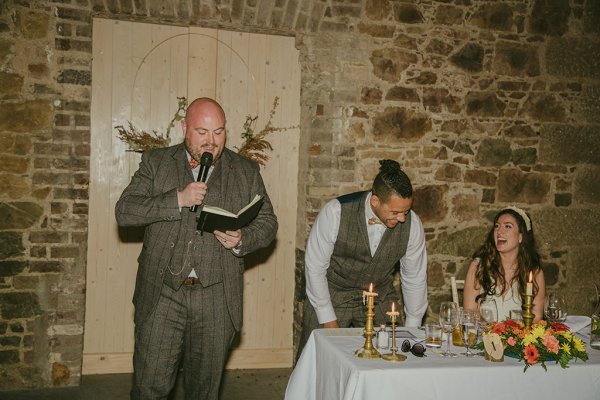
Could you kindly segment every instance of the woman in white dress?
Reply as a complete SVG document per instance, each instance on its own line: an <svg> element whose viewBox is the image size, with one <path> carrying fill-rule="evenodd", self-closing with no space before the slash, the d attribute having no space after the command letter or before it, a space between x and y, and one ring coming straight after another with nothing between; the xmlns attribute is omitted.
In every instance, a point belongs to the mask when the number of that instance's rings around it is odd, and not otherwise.
<svg viewBox="0 0 600 400"><path fill-rule="evenodd" d="M480 310L495 305L497 321L502 321L509 318L511 310L520 309L525 292L527 283L531 272L533 280L533 305L534 323L543 318L545 291L544 274L540 266L539 256L536 250L531 220L524 210L516 207L509 207L502 210L495 216L493 227L490 231L485 242L475 253L466 276L463 297L463 307L467 309Z"/></svg>

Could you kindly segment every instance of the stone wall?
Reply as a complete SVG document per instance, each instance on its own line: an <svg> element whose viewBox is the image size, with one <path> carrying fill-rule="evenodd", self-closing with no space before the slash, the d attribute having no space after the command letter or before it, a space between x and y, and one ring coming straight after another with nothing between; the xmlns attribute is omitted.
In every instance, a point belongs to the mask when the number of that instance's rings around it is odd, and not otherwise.
<svg viewBox="0 0 600 400"><path fill-rule="evenodd" d="M530 211L549 285L573 288L577 282L600 282L599 258L600 178L600 3L593 0L517 1L453 0L405 1L383 0L8 0L0 3L0 284L0 389L28 387L77 385L80 378L84 314L88 203L92 16L166 24L191 25L296 36L302 67L301 141L296 299L303 299L303 249L308 231L320 207L332 196L367 187L377 171L379 158L397 159L415 183L415 208L424 221L428 240L430 301L433 308L449 296L448 277L463 274L471 255L490 227L490 217L501 207L514 203Z"/></svg>

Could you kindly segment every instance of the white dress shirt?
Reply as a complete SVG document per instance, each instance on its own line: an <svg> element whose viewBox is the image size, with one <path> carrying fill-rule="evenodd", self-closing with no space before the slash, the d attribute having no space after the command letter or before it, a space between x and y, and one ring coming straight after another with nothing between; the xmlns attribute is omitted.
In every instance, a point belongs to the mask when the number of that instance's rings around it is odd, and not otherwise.
<svg viewBox="0 0 600 400"><path fill-rule="evenodd" d="M308 298L315 310L320 325L337 319L331 300L326 275L330 262L340 225L341 205L337 199L333 199L326 204L319 213L312 228L308 239L305 258L306 289ZM427 259L424 230L418 215L411 210L411 223L408 243L406 253L400 260L400 270L405 316L405 326L420 326L427 307ZM365 200L365 223L367 227L371 254L374 254L386 229L385 225L381 224L368 225L367 220L375 216L370 205L371 192Z"/></svg>

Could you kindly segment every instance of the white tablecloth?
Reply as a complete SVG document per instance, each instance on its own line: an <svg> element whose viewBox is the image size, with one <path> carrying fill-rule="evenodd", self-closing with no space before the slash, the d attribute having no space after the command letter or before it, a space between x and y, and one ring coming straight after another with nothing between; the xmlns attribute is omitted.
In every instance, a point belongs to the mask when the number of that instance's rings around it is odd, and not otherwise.
<svg viewBox="0 0 600 400"><path fill-rule="evenodd" d="M285 400L339 400L427 399L494 400L534 400L541 399L578 400L600 400L600 351L586 348L590 357L588 361L571 361L569 369L562 369L559 364L547 363L547 372L539 365L533 365L524 373L524 363L508 357L501 363L492 363L481 357L444 358L439 355L439 350L427 349L427 357L419 358L409 353L406 361L395 363L377 359L362 359L354 355L355 350L363 346L362 329L321 329L313 332L289 380ZM419 339L424 336L421 330L410 329ZM464 352L465 348L452 348L456 352ZM398 339L398 348L404 339Z"/></svg>

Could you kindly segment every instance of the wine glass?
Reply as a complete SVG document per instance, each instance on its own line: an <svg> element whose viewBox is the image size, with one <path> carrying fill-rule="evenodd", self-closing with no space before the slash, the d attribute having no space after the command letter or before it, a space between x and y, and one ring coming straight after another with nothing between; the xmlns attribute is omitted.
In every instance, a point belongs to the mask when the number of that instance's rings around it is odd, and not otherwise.
<svg viewBox="0 0 600 400"><path fill-rule="evenodd" d="M498 321L498 314L497 305L495 299L488 299L482 303L481 302L480 309L480 314L482 319L488 324L494 322Z"/></svg>
<svg viewBox="0 0 600 400"><path fill-rule="evenodd" d="M463 310L461 317L461 329L463 342L466 348L466 352L462 353L467 357L471 357L475 355L469 349L477 343L478 335L478 325L479 317L476 311L470 310Z"/></svg>
<svg viewBox="0 0 600 400"><path fill-rule="evenodd" d="M447 350L440 355L447 357L455 357L458 356L450 351L450 344L452 337L453 328L455 324L459 323L458 316L458 308L456 303L452 302L442 302L440 306L439 319L440 325L442 329L447 335Z"/></svg>
<svg viewBox="0 0 600 400"><path fill-rule="evenodd" d="M557 322L564 323L566 319L567 315L566 302L564 296L559 292L555 290L550 290L547 295L545 301L544 313L548 321L553 322Z"/></svg>

